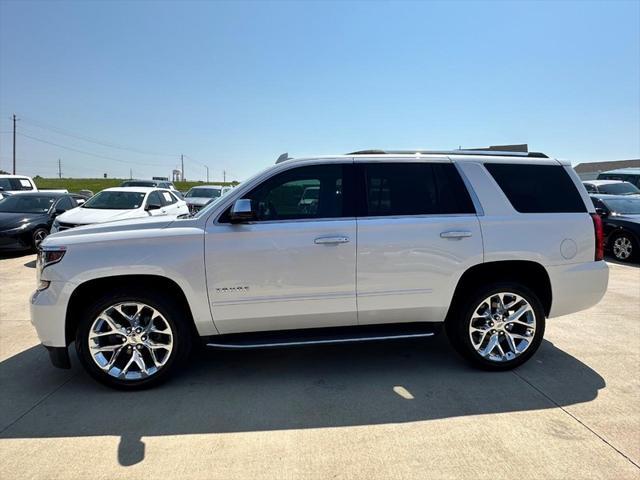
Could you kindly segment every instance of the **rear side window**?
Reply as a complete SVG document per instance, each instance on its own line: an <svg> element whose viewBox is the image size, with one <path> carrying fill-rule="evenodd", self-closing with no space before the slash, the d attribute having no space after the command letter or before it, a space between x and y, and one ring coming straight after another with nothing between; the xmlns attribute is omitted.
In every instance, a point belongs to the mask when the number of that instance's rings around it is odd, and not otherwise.
<svg viewBox="0 0 640 480"><path fill-rule="evenodd" d="M12 177L7 178L0 178L0 186L3 190L8 191L28 191L33 190L33 186L30 180L26 178Z"/></svg>
<svg viewBox="0 0 640 480"><path fill-rule="evenodd" d="M474 214L475 210L468 192L454 165L450 163L373 163L364 165L365 187L365 216L387 216L441 214Z"/></svg>
<svg viewBox="0 0 640 480"><path fill-rule="evenodd" d="M564 213L587 212L586 207L578 191L569 175L561 165L504 164L489 164L484 165L503 191L514 208L520 213Z"/></svg>

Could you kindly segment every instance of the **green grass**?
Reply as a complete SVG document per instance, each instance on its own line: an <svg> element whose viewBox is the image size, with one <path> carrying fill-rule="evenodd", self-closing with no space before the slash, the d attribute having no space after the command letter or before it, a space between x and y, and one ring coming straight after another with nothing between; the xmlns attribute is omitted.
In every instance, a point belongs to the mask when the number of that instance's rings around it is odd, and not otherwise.
<svg viewBox="0 0 640 480"><path fill-rule="evenodd" d="M34 180L38 189L66 189L71 192L77 192L83 189L87 189L96 193L106 188L121 186L119 185L127 179L121 179L109 178L105 179L95 178L88 178L84 179L78 178L46 178L36 177ZM194 186L206 184L206 182L175 182L176 188L181 191L186 191ZM209 184L226 186L233 184L229 182L225 183L221 182L210 182Z"/></svg>

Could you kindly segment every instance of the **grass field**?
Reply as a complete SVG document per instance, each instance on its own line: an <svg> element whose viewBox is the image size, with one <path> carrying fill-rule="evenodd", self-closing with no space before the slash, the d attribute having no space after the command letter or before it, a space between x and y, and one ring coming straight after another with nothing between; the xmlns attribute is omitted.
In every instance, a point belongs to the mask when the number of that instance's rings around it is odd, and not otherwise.
<svg viewBox="0 0 640 480"><path fill-rule="evenodd" d="M91 190L96 193L106 188L115 187L119 186L125 179L121 179L109 178L105 179L95 178L46 178L36 177L34 180L38 189L66 189L71 192L76 192L83 189ZM175 185L178 190L185 192L194 186L205 184L207 182L190 182L175 182ZM214 182L208 184L217 185L232 185L232 183Z"/></svg>

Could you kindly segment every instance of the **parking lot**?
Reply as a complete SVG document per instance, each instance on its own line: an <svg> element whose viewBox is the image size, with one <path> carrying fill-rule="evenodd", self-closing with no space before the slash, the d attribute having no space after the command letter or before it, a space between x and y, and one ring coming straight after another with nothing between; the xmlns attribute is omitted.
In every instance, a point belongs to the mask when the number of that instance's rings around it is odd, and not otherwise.
<svg viewBox="0 0 640 480"><path fill-rule="evenodd" d="M28 297L35 284L34 255L0 259L0 478L114 478L126 474L136 478L455 478L640 478L640 267L611 263L610 285L605 299L592 310L548 321L545 344L531 361L516 371L496 374L471 370L451 351L444 336L426 341L243 352L204 351L186 373L159 389L135 393L121 393L98 385L82 371L74 357L71 371L53 369L29 322Z"/></svg>

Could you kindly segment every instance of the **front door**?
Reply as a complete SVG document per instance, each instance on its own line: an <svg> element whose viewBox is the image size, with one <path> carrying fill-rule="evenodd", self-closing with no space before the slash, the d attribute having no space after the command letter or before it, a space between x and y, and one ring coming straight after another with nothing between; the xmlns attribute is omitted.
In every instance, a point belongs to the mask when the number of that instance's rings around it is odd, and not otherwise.
<svg viewBox="0 0 640 480"><path fill-rule="evenodd" d="M252 222L241 224L230 224L228 218L229 207L220 217L209 220L205 237L205 251L209 297L216 326L220 333L357 325L355 280L356 272L356 222L352 212L351 183L345 180L352 169L352 164L330 163L290 168L266 180L241 198L250 198L256 216Z"/></svg>

